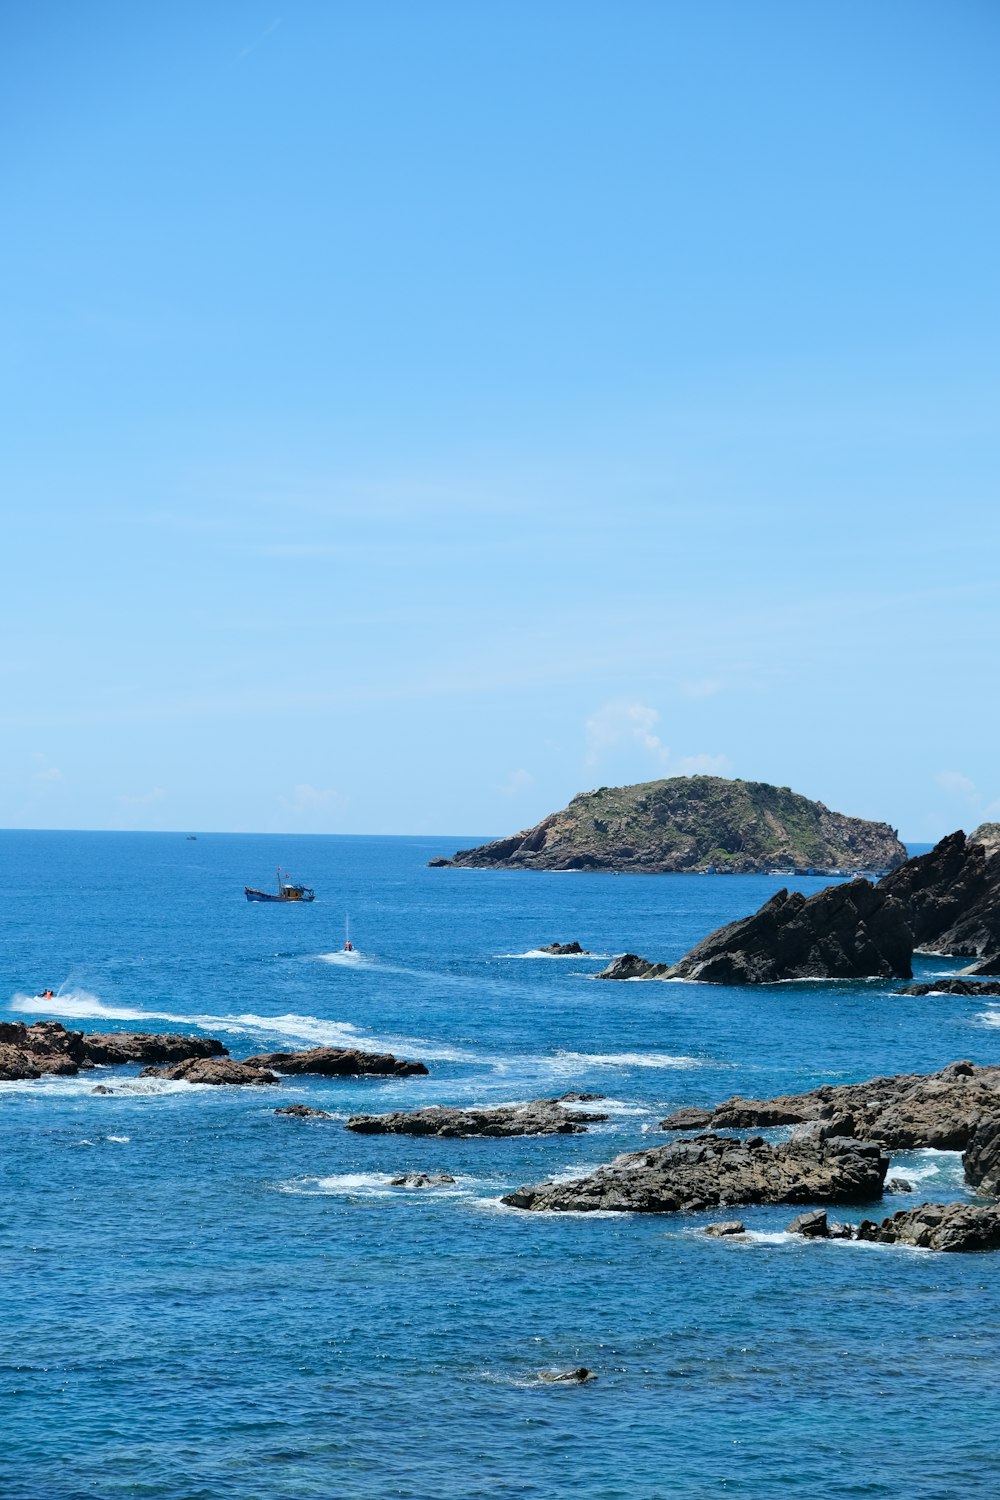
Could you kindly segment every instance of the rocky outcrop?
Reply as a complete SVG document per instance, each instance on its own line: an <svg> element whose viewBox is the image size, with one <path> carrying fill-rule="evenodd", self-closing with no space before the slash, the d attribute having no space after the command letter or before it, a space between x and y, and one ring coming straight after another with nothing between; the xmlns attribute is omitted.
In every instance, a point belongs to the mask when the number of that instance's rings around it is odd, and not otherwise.
<svg viewBox="0 0 1000 1500"><path fill-rule="evenodd" d="M704 1234L714 1238L743 1237L746 1232L744 1222L737 1220L730 1220L710 1224L705 1227Z"/></svg>
<svg viewBox="0 0 1000 1500"><path fill-rule="evenodd" d="M194 1084L227 1085L259 1085L275 1083L279 1081L276 1075L259 1067L227 1058L194 1059L165 1067L145 1067L139 1077L188 1082Z"/></svg>
<svg viewBox="0 0 1000 1500"><path fill-rule="evenodd" d="M971 1134L963 1156L963 1163L966 1180L981 1193L992 1196L1000 1196L1000 1113L982 1118Z"/></svg>
<svg viewBox="0 0 1000 1500"><path fill-rule="evenodd" d="M889 1158L874 1144L836 1137L799 1139L771 1146L758 1136L745 1140L709 1134L675 1141L668 1145L623 1155L585 1177L521 1188L501 1199L506 1206L535 1211L695 1212L720 1205L863 1202L880 1196Z"/></svg>
<svg viewBox="0 0 1000 1500"><path fill-rule="evenodd" d="M289 1106L279 1107L274 1110L275 1115L300 1118L330 1119L334 1117L328 1112L301 1104L295 1104Z"/></svg>
<svg viewBox="0 0 1000 1500"><path fill-rule="evenodd" d="M1000 859L988 857L986 848L959 831L941 840L929 853L912 859L880 880L878 889L895 898L904 906L916 947L929 951L978 957L1000 953Z"/></svg>
<svg viewBox="0 0 1000 1500"><path fill-rule="evenodd" d="M866 1219L857 1224L828 1224L825 1212L816 1212L797 1216L787 1227L787 1232L815 1239L846 1239L887 1244L902 1244L917 1248L946 1252L975 1252L1000 1248L1000 1207L956 1202L949 1204L925 1203L915 1208L900 1211L879 1221Z"/></svg>
<svg viewBox="0 0 1000 1500"><path fill-rule="evenodd" d="M275 1070L288 1075L314 1074L329 1077L364 1076L382 1076L397 1077L427 1075L428 1070L422 1062L399 1059L391 1054L373 1054L351 1049L317 1047L306 1051L294 1052L274 1052L255 1056L247 1059L248 1066Z"/></svg>
<svg viewBox="0 0 1000 1500"><path fill-rule="evenodd" d="M992 857L1000 851L1000 823L994 822L984 822L975 828L968 837L968 842L982 844L988 856Z"/></svg>
<svg viewBox="0 0 1000 1500"><path fill-rule="evenodd" d="M45 1021L30 1025L20 1022L0 1022L0 1081L34 1080L45 1075L72 1075L96 1065L115 1065L133 1062L165 1062L193 1058L226 1055L226 1050L220 1041L172 1034L122 1033L99 1034L68 1030L59 1022Z"/></svg>
<svg viewBox="0 0 1000 1500"><path fill-rule="evenodd" d="M758 984L805 978L853 979L866 977L911 978L912 938L902 905L865 880L859 880L827 888L808 898L797 892L779 891L753 915L717 929L668 970L664 977L720 984Z"/></svg>
<svg viewBox="0 0 1000 1500"><path fill-rule="evenodd" d="M964 967L961 974L972 976L1000 976L1000 953L992 953L974 963Z"/></svg>
<svg viewBox="0 0 1000 1500"><path fill-rule="evenodd" d="M659 979L668 976L670 966L665 963L654 963L632 953L627 953L617 957L603 970L593 977L603 980Z"/></svg>
<svg viewBox="0 0 1000 1500"><path fill-rule="evenodd" d="M419 1172L415 1172L391 1179L390 1186L411 1189L424 1189L453 1184L457 1181L452 1175L445 1173L430 1174Z"/></svg>
<svg viewBox="0 0 1000 1500"><path fill-rule="evenodd" d="M436 1106L409 1112L352 1116L347 1123L347 1129L361 1133L454 1137L482 1136L493 1137L583 1133L588 1123L607 1120L607 1114L574 1110L570 1113L557 1099L542 1099L523 1104L479 1109L461 1109Z"/></svg>
<svg viewBox="0 0 1000 1500"><path fill-rule="evenodd" d="M568 943L561 943L555 942L544 946L536 950L538 953L550 956L592 956L576 940Z"/></svg>
<svg viewBox="0 0 1000 1500"><path fill-rule="evenodd" d="M104 1034L83 1033L83 1044L88 1059L94 1064L117 1065L133 1062L164 1064L195 1058L209 1058L227 1056L227 1050L219 1040L193 1037L176 1034L153 1034L129 1032Z"/></svg>
<svg viewBox="0 0 1000 1500"><path fill-rule="evenodd" d="M930 1147L963 1151L980 1123L1000 1115L1000 1066L979 1067L960 1060L933 1074L905 1074L881 1077L855 1084L823 1086L801 1094L781 1096L767 1100L751 1100L735 1096L716 1107L712 1119L713 1129L757 1128L817 1121L824 1129L878 1143L892 1150Z"/></svg>
<svg viewBox="0 0 1000 1500"><path fill-rule="evenodd" d="M459 852L449 861L436 858L430 864L485 868L615 870L653 873L713 870L740 873L761 873L773 869L834 873L857 870L880 871L893 868L907 858L905 848L889 825L841 815L788 789L763 783L696 775L616 788L604 787L576 796L565 809L512 836Z"/></svg>
<svg viewBox="0 0 1000 1500"><path fill-rule="evenodd" d="M597 1378L595 1372L587 1367L580 1367L559 1371L538 1371L538 1380L547 1383L553 1383L582 1384Z"/></svg>
<svg viewBox="0 0 1000 1500"><path fill-rule="evenodd" d="M948 994L976 998L1000 996L1000 982L994 983L956 978L943 978L933 981L916 983L902 987L897 993L901 995L920 996L935 994Z"/></svg>
<svg viewBox="0 0 1000 1500"><path fill-rule="evenodd" d="M660 1122L660 1128L666 1130L702 1130L711 1124L713 1118L712 1111L692 1106L687 1106L680 1108Z"/></svg>

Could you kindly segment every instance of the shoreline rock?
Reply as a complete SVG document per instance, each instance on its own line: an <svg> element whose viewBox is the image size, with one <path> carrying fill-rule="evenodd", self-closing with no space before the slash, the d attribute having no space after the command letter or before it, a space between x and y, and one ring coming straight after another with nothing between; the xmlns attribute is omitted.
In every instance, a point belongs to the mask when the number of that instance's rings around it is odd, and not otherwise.
<svg viewBox="0 0 1000 1500"><path fill-rule="evenodd" d="M604 1121L609 1117L603 1113L566 1110L557 1099L541 1099L524 1104L480 1109L464 1109L433 1106L415 1111L353 1116L347 1121L346 1129L359 1133L454 1137L482 1136L487 1137L585 1133L588 1123Z"/></svg>
<svg viewBox="0 0 1000 1500"><path fill-rule="evenodd" d="M1000 1206L956 1202L945 1204L928 1202L911 1209L899 1211L879 1221L865 1219L856 1224L827 1225L825 1213L801 1215L787 1226L787 1232L799 1234L807 1238L841 1238L873 1243L898 1244L940 1252L971 1253L1000 1249Z"/></svg>
<svg viewBox="0 0 1000 1500"><path fill-rule="evenodd" d="M99 1065L121 1065L134 1062L167 1063L193 1058L226 1057L228 1051L219 1040L171 1034L125 1032L117 1033L88 1033L67 1029L59 1022L43 1021L28 1025L23 1022L0 1022L0 1081L28 1081L48 1075L71 1076Z"/></svg>
<svg viewBox="0 0 1000 1500"><path fill-rule="evenodd" d="M746 1141L708 1133L644 1151L627 1153L582 1178L523 1187L501 1198L502 1204L523 1210L569 1212L602 1211L650 1213L697 1212L711 1207L761 1203L859 1203L880 1197L889 1157L876 1145L851 1139L810 1137L773 1145L756 1136Z"/></svg>
<svg viewBox="0 0 1000 1500"><path fill-rule="evenodd" d="M193 1084L228 1085L254 1085L275 1084L280 1081L275 1074L260 1068L228 1058L196 1058L165 1067L145 1067L140 1074L140 1078L157 1078L170 1081L183 1081Z"/></svg>
<svg viewBox="0 0 1000 1500"><path fill-rule="evenodd" d="M883 877L878 888L903 904L917 949L978 958L1000 953L1000 858L990 857L983 844L968 838L960 830L944 838L929 853L915 857Z"/></svg>
<svg viewBox="0 0 1000 1500"><path fill-rule="evenodd" d="M664 963L654 963L630 952L617 957L603 970L593 977L602 980L635 980L658 979L668 976L670 966Z"/></svg>
<svg viewBox="0 0 1000 1500"><path fill-rule="evenodd" d="M757 1100L734 1096L718 1105L712 1113L712 1129L741 1129L813 1123L838 1134L876 1142L891 1150L931 1147L949 1150L965 1150L980 1122L1000 1115L1000 1065L979 1067L967 1061L957 1061L932 1074L904 1074L878 1077L855 1084L824 1085L804 1093ZM672 1128L669 1115L660 1128Z"/></svg>
<svg viewBox="0 0 1000 1500"><path fill-rule="evenodd" d="M910 978L913 941L903 905L864 879L826 888L810 898L782 888L754 914L716 929L667 970L663 977L729 985L757 985L804 978L854 979L871 977Z"/></svg>
<svg viewBox="0 0 1000 1500"><path fill-rule="evenodd" d="M924 996L932 994L949 994L967 997L988 997L1000 995L1000 981L995 982L970 980L959 978L944 978L937 980L915 983L903 987L896 992L900 995L915 996Z"/></svg>
<svg viewBox="0 0 1000 1500"><path fill-rule="evenodd" d="M247 1066L265 1069L273 1069L292 1076L310 1074L328 1077L385 1076L391 1077L426 1076L429 1070L422 1062L400 1059L391 1054L368 1053L354 1049L343 1049L320 1046L300 1052L279 1051L257 1055L246 1060Z"/></svg>

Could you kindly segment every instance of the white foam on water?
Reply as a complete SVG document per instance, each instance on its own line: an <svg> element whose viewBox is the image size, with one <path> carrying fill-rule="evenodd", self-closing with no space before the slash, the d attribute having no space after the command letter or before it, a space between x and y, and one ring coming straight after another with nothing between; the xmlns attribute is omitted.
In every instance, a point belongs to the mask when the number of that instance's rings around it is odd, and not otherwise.
<svg viewBox="0 0 1000 1500"><path fill-rule="evenodd" d="M477 1180L469 1177L457 1177L455 1182L422 1189L407 1188L393 1185L393 1177L405 1175L401 1173L340 1173L326 1176L304 1176L276 1184L278 1191L294 1195L318 1195L380 1197L453 1197L468 1193Z"/></svg>
<svg viewBox="0 0 1000 1500"><path fill-rule="evenodd" d="M887 1178L900 1177L913 1183L929 1183L935 1187L969 1191L965 1179L961 1152L934 1148L924 1148L903 1154L903 1159L892 1158Z"/></svg>
<svg viewBox="0 0 1000 1500"><path fill-rule="evenodd" d="M357 950L348 951L341 949L317 955L318 960L329 964L350 967L371 967L373 962Z"/></svg>
<svg viewBox="0 0 1000 1500"><path fill-rule="evenodd" d="M784 1231L769 1232L752 1230L746 1230L745 1235L738 1238L744 1242L748 1241L754 1244L767 1244L778 1245L801 1244L806 1243L804 1237Z"/></svg>
<svg viewBox="0 0 1000 1500"><path fill-rule="evenodd" d="M108 1142L118 1144L130 1143L130 1137L126 1135L107 1135L105 1138Z"/></svg>
<svg viewBox="0 0 1000 1500"><path fill-rule="evenodd" d="M1000 1009L978 1013L974 1019L982 1024L993 1027L1000 1027Z"/></svg>
<svg viewBox="0 0 1000 1500"><path fill-rule="evenodd" d="M404 1051L418 1054L424 1059L439 1061L481 1062L476 1055L448 1046L411 1038L376 1038L350 1023L327 1020L313 1016L291 1013L270 1017L252 1013L230 1014L187 1014L107 1004L89 992L76 990L56 995L50 999L17 993L11 998L10 1009L23 1013L54 1016L72 1020L156 1021L195 1026L204 1031L256 1036L336 1047L380 1051Z"/></svg>
<svg viewBox="0 0 1000 1500"><path fill-rule="evenodd" d="M556 1055L556 1061L577 1068L592 1066L635 1067L673 1069L689 1069L705 1066L704 1060L687 1056L653 1052L643 1053L590 1054L570 1051L559 1051Z"/></svg>
<svg viewBox="0 0 1000 1500"><path fill-rule="evenodd" d="M585 953L559 954L548 953L537 948L523 952L497 954L493 956L500 959L570 959L604 961L610 958L611 954L589 952Z"/></svg>

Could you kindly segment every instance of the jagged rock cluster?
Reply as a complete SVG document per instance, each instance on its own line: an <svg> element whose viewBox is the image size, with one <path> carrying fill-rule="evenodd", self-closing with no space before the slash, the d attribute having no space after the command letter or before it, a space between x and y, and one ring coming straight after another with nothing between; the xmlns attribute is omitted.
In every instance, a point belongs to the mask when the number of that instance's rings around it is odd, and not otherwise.
<svg viewBox="0 0 1000 1500"><path fill-rule="evenodd" d="M876 1145L849 1139L811 1137L773 1145L756 1136L744 1141L708 1133L644 1151L624 1154L594 1172L580 1178L520 1188L501 1200L510 1207L538 1211L696 1212L716 1205L863 1202L880 1197L889 1157Z"/></svg>
<svg viewBox="0 0 1000 1500"><path fill-rule="evenodd" d="M428 1069L422 1062L400 1059L388 1053L379 1054L320 1046L301 1052L278 1051L247 1058L247 1066L263 1069L273 1069L288 1075L310 1074L329 1077L358 1076L375 1076L398 1077L427 1075Z"/></svg>
<svg viewBox="0 0 1000 1500"><path fill-rule="evenodd" d="M347 1123L347 1129L364 1134L401 1134L419 1136L460 1137L477 1136L497 1137L584 1133L587 1124L607 1120L607 1114L577 1110L568 1111L559 1099L541 1099L522 1104L480 1109L461 1109L436 1106L414 1111L352 1116Z"/></svg>
<svg viewBox="0 0 1000 1500"><path fill-rule="evenodd" d="M845 1223L829 1224L824 1210L802 1215L787 1225L788 1231L812 1239L849 1239L887 1244L898 1244L944 1252L975 1252L1000 1248L1000 1206L954 1202L950 1204L925 1203L914 1208L899 1211L879 1221L865 1219L856 1225Z"/></svg>
<svg viewBox="0 0 1000 1500"><path fill-rule="evenodd" d="M633 954L622 955L596 977L604 979L682 979L721 984L761 984L793 979L911 978L914 948L977 958L965 975L1000 975L1000 857L960 831L945 838L928 854L911 859L882 878L875 886L863 878L827 888L808 898L797 892L779 891L753 914L715 929L676 964L655 963ZM925 994L936 988L959 994L994 993L989 986L978 990L964 979L938 982L928 987L913 986L902 993Z"/></svg>
<svg viewBox="0 0 1000 1500"><path fill-rule="evenodd" d="M226 1050L220 1041L172 1034L120 1033L99 1034L68 1030L59 1022L43 1021L30 1025L20 1022L0 1022L0 1081L11 1081L37 1079L45 1075L73 1075L101 1064L114 1065L132 1062L170 1062L190 1058L211 1058L224 1055Z"/></svg>

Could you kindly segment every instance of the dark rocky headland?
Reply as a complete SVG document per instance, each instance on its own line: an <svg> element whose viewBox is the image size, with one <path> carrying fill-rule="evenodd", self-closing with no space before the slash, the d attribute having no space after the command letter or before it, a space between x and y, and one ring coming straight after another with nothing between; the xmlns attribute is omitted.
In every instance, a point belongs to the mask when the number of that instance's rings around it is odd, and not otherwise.
<svg viewBox="0 0 1000 1500"><path fill-rule="evenodd" d="M575 796L566 808L516 835L429 862L435 866L556 870L610 870L646 873L701 872L762 873L777 867L786 872L886 871L904 862L907 851L889 825L843 815L780 786L708 776L692 776L621 787L604 787Z"/></svg>

